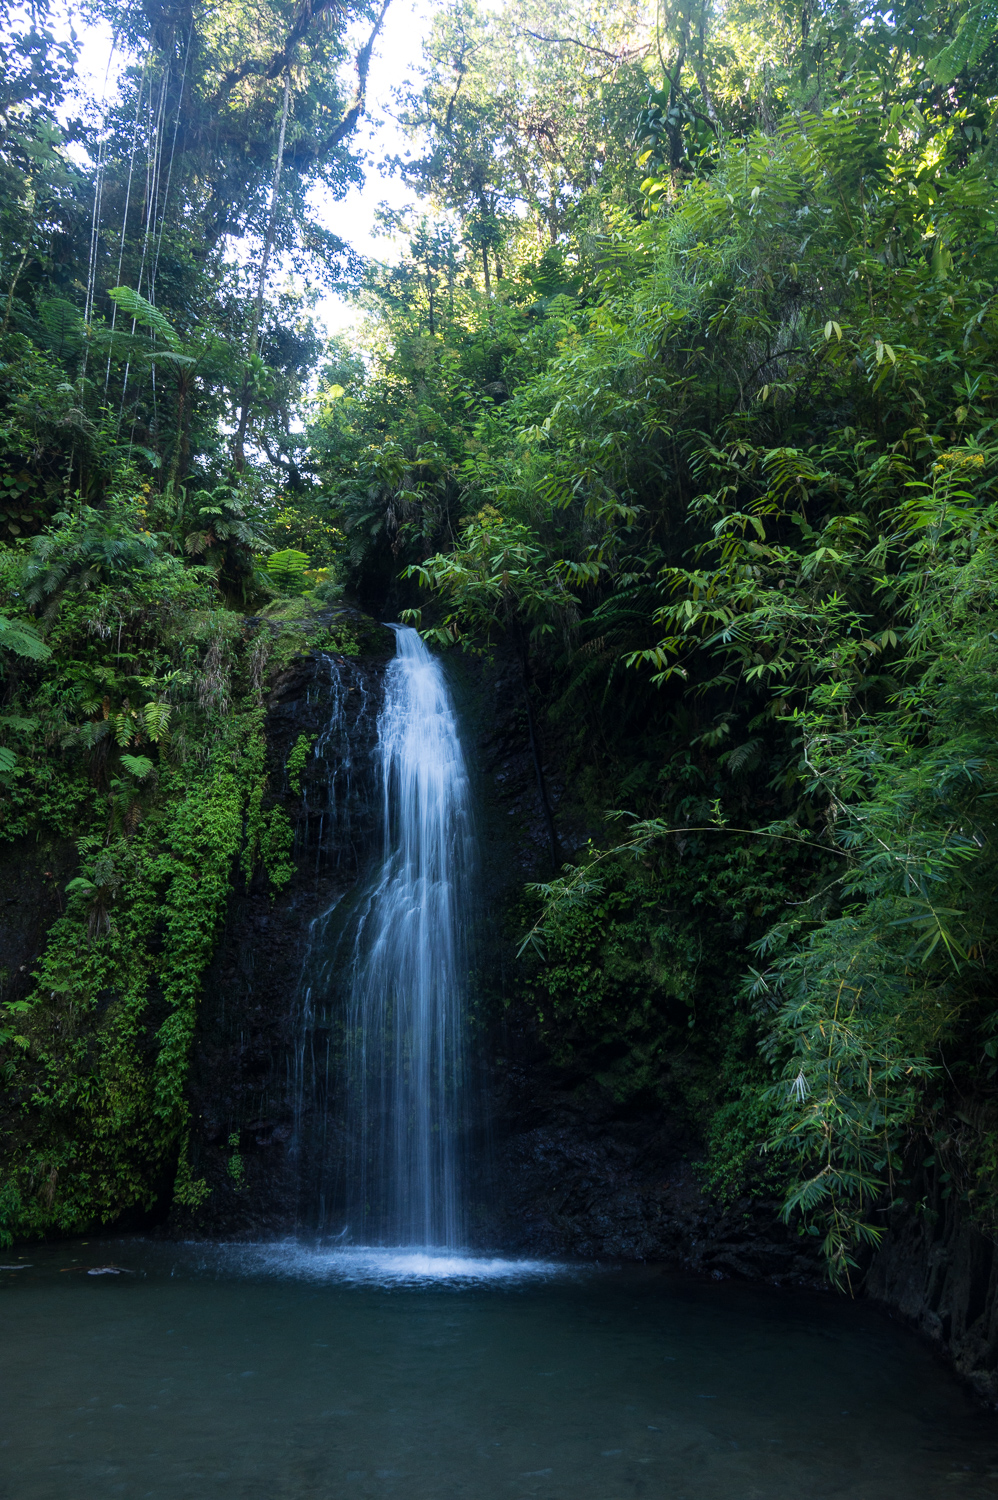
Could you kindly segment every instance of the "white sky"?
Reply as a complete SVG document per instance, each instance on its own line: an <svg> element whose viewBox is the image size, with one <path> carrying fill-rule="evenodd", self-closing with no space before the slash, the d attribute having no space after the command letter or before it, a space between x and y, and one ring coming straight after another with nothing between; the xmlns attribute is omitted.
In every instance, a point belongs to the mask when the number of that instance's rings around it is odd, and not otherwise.
<svg viewBox="0 0 998 1500"><path fill-rule="evenodd" d="M414 200L398 179L380 173L378 164L388 156L405 152L407 142L391 119L391 95L420 60L423 38L429 26L434 0L393 0L372 59L368 81L367 114L351 143L352 149L366 159L364 185L336 202L326 194L313 196L313 207L320 222L363 255L391 262L399 257L401 246L373 233L377 206L384 201L399 210ZM77 72L82 93L99 102L114 89L122 59L111 56L112 34L110 25L86 26L76 21L81 50ZM325 295L318 306L318 317L331 334L356 325L359 310L341 298Z"/></svg>

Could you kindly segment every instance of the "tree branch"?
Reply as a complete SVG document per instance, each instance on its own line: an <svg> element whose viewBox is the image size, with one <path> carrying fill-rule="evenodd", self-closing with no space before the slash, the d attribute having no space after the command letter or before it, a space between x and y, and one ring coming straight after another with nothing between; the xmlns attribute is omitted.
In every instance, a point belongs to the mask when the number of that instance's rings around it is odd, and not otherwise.
<svg viewBox="0 0 998 1500"><path fill-rule="evenodd" d="M218 108L235 86L249 76L262 76L272 79L280 75L291 63L298 43L304 38L313 20L327 10L340 8L341 0L319 0L314 4L309 0L304 0L290 29L283 48L269 58L248 58L225 74L210 103L212 108Z"/></svg>
<svg viewBox="0 0 998 1500"><path fill-rule="evenodd" d="M270 79L276 78L292 64L298 44L305 38L313 21L327 11L347 13L342 0L303 0L282 48L269 58L248 58L225 74L211 101L211 108L218 109L235 86L249 76L260 76ZM368 38L358 53L355 63L357 82L353 99L344 119L325 143L326 150L337 144L354 129L364 107L368 74L373 46L381 30L391 0L384 0Z"/></svg>
<svg viewBox="0 0 998 1500"><path fill-rule="evenodd" d="M628 51L612 52L601 47L586 43L580 39L569 36L548 36L523 28L523 34L541 42L552 44L565 44L572 45L600 56L618 64L631 58L640 56L647 49L635 48Z"/></svg>
<svg viewBox="0 0 998 1500"><path fill-rule="evenodd" d="M356 83L353 99L340 124L324 141L323 154L346 138L355 128L365 109L367 81L373 47L382 28L391 0L384 0L367 40L358 53L355 63Z"/></svg>

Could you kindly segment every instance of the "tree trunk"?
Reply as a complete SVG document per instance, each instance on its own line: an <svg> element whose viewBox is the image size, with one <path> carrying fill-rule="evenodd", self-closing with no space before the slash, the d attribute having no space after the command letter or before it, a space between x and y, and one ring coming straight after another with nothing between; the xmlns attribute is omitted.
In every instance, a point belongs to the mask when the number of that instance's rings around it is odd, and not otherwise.
<svg viewBox="0 0 998 1500"><path fill-rule="evenodd" d="M286 78L277 152L271 191L268 220L254 305L238 427L234 444L234 460L237 469L242 470L245 464L244 445L250 409L249 390L249 365L257 352L259 328L265 291L267 271L275 234L279 186L283 162L290 91L290 72Z"/></svg>
<svg viewBox="0 0 998 1500"><path fill-rule="evenodd" d="M181 467L184 456L186 428L187 394L183 381L178 383L177 407L177 417L174 448L167 483L168 487L175 486L181 474Z"/></svg>

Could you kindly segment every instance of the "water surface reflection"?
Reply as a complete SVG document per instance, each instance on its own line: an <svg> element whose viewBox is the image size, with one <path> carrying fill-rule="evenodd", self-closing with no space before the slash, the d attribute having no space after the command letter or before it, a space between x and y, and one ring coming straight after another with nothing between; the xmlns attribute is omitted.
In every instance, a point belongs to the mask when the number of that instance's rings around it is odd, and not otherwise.
<svg viewBox="0 0 998 1500"><path fill-rule="evenodd" d="M651 1268L604 1270L422 1252L283 1246L169 1246L117 1240L8 1253L3 1260L25 1269L0 1272L3 1311L0 1494L11 1500L204 1500L350 1500L353 1496L395 1500L679 1500L915 1500L998 1495L998 1432L993 1415L977 1411L922 1344L868 1309L813 1295L690 1280Z"/></svg>

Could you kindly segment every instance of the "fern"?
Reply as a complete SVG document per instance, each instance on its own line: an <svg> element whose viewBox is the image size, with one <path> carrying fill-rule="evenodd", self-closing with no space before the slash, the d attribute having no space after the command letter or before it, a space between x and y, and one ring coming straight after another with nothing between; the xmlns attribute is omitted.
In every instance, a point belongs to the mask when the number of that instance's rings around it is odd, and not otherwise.
<svg viewBox="0 0 998 1500"><path fill-rule="evenodd" d="M63 298L54 297L39 299L38 306L39 316L47 335L47 341L53 353L60 357L73 353L80 348L85 334L85 326L80 313L73 303Z"/></svg>
<svg viewBox="0 0 998 1500"><path fill-rule="evenodd" d="M929 65L929 73L937 83L945 85L951 83L964 68L974 66L980 59L998 27L998 4L993 0L979 0L978 4L971 6L962 17L955 36L936 56Z"/></svg>
<svg viewBox="0 0 998 1500"><path fill-rule="evenodd" d="M51 651L35 629L29 624L14 621L0 614L0 649L4 648L23 658L39 661L48 659L51 655Z"/></svg>
<svg viewBox="0 0 998 1500"><path fill-rule="evenodd" d="M153 763L146 756L140 756L122 755L121 760L125 769L138 780L144 780L154 770Z"/></svg>
<svg viewBox="0 0 998 1500"><path fill-rule="evenodd" d="M266 566L269 579L283 592L295 594L302 592L306 583L305 574L309 564L309 555L295 549L286 549L273 553L268 557Z"/></svg>
<svg viewBox="0 0 998 1500"><path fill-rule="evenodd" d="M122 286L110 289L109 295L121 310L135 322L163 340L173 353L181 353L181 341L175 330L163 314L149 301L131 288Z"/></svg>
<svg viewBox="0 0 998 1500"><path fill-rule="evenodd" d="M149 702L144 706L143 715L146 734L151 741L157 742L169 739L168 726L172 710L170 704L163 702Z"/></svg>

